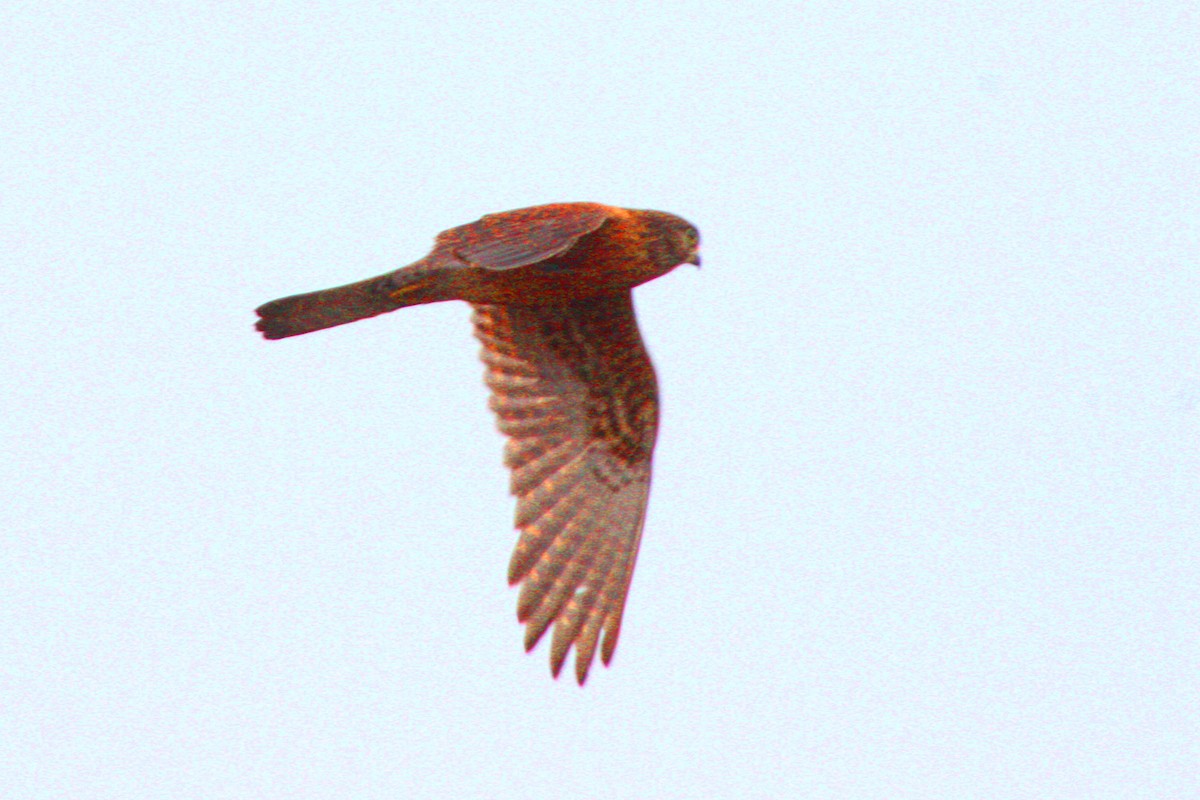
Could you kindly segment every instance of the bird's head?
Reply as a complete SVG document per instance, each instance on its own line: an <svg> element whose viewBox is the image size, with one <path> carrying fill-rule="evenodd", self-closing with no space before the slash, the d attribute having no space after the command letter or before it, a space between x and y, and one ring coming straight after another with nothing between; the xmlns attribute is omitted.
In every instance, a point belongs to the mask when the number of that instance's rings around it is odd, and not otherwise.
<svg viewBox="0 0 1200 800"><path fill-rule="evenodd" d="M661 251L658 260L665 266L672 268L687 263L699 267L701 263L700 254L700 236L697 228L682 218L663 212L653 212L653 225Z"/></svg>

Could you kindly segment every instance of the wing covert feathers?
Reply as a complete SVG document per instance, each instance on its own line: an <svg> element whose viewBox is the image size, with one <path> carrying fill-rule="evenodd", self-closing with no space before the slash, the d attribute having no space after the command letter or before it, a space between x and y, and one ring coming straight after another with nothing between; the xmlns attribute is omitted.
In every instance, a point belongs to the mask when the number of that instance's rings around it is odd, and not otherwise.
<svg viewBox="0 0 1200 800"><path fill-rule="evenodd" d="M562 254L571 249L580 238L599 229L613 210L603 205L591 203L569 203L542 206L488 215L474 222L442 232L437 238L437 249L449 253L462 262L491 270L507 270L538 263Z"/></svg>

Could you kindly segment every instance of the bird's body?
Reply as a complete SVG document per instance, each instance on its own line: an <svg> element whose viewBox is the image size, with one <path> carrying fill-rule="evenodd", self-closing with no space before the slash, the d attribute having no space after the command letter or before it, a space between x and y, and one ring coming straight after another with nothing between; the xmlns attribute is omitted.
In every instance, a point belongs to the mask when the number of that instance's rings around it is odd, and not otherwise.
<svg viewBox="0 0 1200 800"><path fill-rule="evenodd" d="M509 570L510 583L523 582L517 617L527 624L526 645L530 649L553 624L551 663L556 676L570 647L576 647L576 676L582 685L603 631L602 661L611 660L638 547L650 484L650 463L657 427L657 386L634 317L631 289L684 263L698 263L698 232L686 221L664 212L629 210L592 203L562 203L504 212L441 233L430 255L400 270L346 286L272 301L259 308L258 329L269 339L283 338L350 322L407 306L456 299L474 304L473 320L500 429L509 438L504 460L512 471L512 491L518 498L516 525L521 534Z"/></svg>

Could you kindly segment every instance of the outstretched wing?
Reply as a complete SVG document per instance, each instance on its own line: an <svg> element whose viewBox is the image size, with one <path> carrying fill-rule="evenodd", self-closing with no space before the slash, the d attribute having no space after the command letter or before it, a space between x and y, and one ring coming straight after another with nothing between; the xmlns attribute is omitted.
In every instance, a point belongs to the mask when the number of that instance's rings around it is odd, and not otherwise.
<svg viewBox="0 0 1200 800"><path fill-rule="evenodd" d="M554 628L550 655L552 671L557 676L572 644L576 650L576 680L584 683L602 632L601 659L607 666L615 648L641 535L651 478L651 457L657 429L657 392L655 375L636 325L631 292L558 306L475 305L474 323L499 428L508 438L504 458L511 471L511 491L518 499L515 525L521 533L507 575L511 584L523 582L518 603L518 619L526 624L525 647L530 650L552 624Z"/></svg>
<svg viewBox="0 0 1200 800"><path fill-rule="evenodd" d="M438 235L434 253L444 253L473 266L496 270L506 270L538 263L562 254L571 249L580 238L597 230L609 218L610 208L594 203L559 203L487 215L475 222L447 230Z"/></svg>

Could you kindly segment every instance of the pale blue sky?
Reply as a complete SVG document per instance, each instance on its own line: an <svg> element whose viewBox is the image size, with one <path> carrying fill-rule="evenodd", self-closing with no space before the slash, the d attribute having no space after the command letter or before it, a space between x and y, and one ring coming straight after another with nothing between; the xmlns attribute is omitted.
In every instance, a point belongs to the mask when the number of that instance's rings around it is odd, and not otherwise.
<svg viewBox="0 0 1200 800"><path fill-rule="evenodd" d="M0 259L3 263L0 581L0 794L15 798L931 798L1179 798L1200 795L1200 268L1200 21L1193 3L354 3L43 3L0 11ZM637 291L639 314L662 384L663 417L648 524L616 659L584 688L549 678L544 647L526 657L505 578L513 510L464 304L431 305L280 343L254 335L252 308L275 297L364 278L420 258L438 231L498 210L567 199L671 210L703 232L704 269L681 269Z"/></svg>

